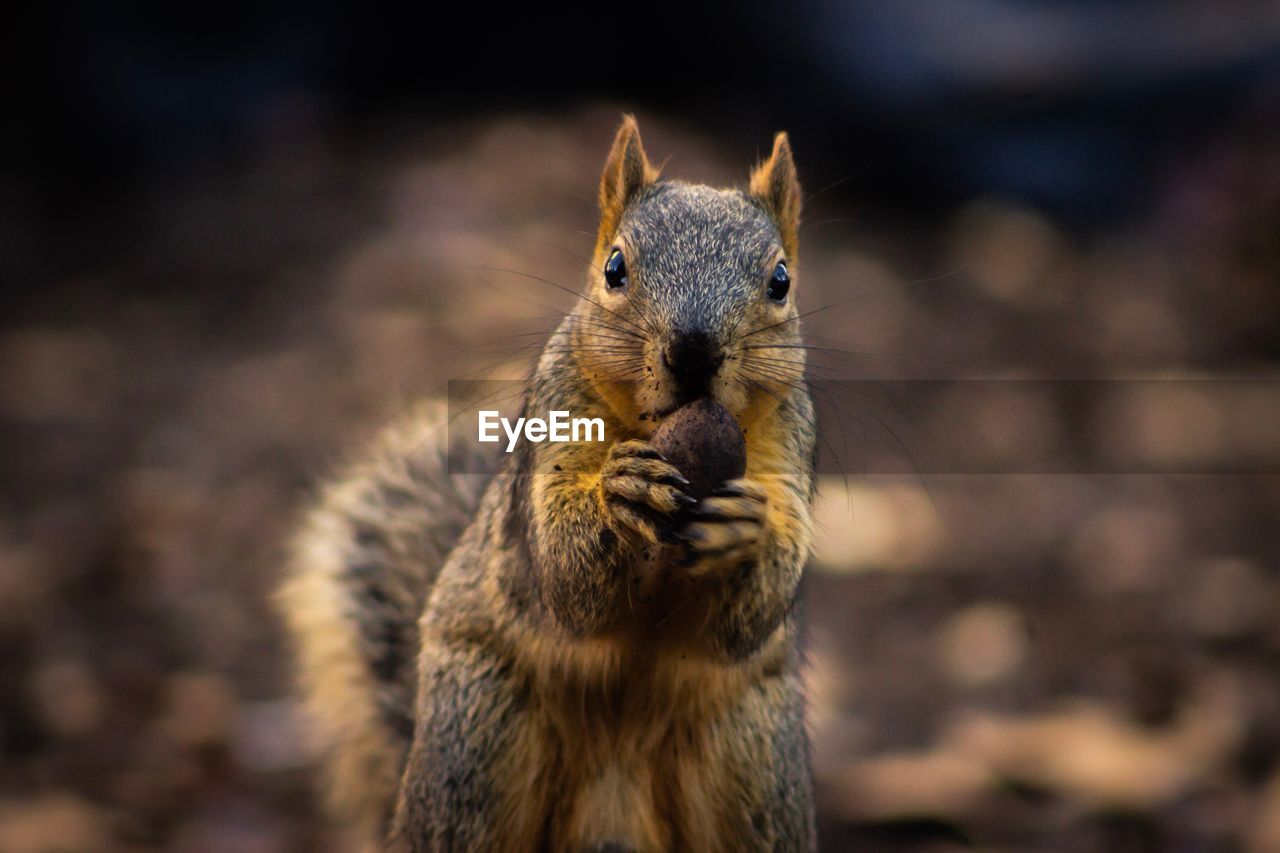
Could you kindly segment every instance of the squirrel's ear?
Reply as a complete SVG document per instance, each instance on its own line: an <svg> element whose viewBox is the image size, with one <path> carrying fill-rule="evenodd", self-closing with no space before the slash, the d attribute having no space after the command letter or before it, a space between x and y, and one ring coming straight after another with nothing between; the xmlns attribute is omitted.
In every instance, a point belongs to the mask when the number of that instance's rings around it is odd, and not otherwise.
<svg viewBox="0 0 1280 853"><path fill-rule="evenodd" d="M626 204L643 188L657 180L658 172L649 162L643 148L638 127L634 116L624 115L606 162L599 189L601 216L598 244L611 239L619 223Z"/></svg>
<svg viewBox="0 0 1280 853"><path fill-rule="evenodd" d="M797 253L799 220L802 198L791 148L786 132L779 132L775 137L770 157L752 171L749 186L750 194L762 203L773 218L781 234L784 250L793 260Z"/></svg>

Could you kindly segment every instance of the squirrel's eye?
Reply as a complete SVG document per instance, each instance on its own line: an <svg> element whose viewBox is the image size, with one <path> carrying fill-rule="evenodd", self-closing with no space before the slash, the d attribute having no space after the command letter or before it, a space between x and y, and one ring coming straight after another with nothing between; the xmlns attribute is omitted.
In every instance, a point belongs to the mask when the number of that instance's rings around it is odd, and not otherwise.
<svg viewBox="0 0 1280 853"><path fill-rule="evenodd" d="M775 268L768 284L767 293L769 299L779 303L785 302L791 283L788 271L785 263L780 261Z"/></svg>
<svg viewBox="0 0 1280 853"><path fill-rule="evenodd" d="M605 280L610 289L618 289L626 286L629 280L627 268L621 250L614 249L607 260L604 269Z"/></svg>

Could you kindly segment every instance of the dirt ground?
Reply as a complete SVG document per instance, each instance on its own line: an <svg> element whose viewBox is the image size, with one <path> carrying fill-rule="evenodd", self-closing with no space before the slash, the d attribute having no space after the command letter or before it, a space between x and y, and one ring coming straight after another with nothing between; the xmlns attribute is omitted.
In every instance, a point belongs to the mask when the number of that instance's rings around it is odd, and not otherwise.
<svg viewBox="0 0 1280 853"><path fill-rule="evenodd" d="M269 604L290 527L313 486L359 441L415 399L523 352L504 348L513 335L549 329L571 296L506 268L578 288L594 225L594 184L617 111L409 128L352 143L315 138L272 146L231 172L157 190L136 215L139 239L99 272L43 282L0 319L0 850L342 850L345 838L325 825L312 788L313 756L300 735L280 629ZM814 756L824 850L1280 850L1280 475L1087 474L956 476L908 472L863 476L825 477L819 499L820 543L806 582ZM1172 171L1158 205L1138 222L1101 231L1067 230L1034 210L981 198L935 223L888 222L815 196L809 206L797 292L803 310L866 292L866 296L807 319L810 340L856 351L815 356L817 377L897 380L941 373L1075 379L1167 375L1276 376L1280 312L1280 148L1224 140ZM1216 425L1189 449L1150 425L1129 433L1134 453L1169 444L1207 466L1276 455L1280 416L1273 399L1225 413L1192 398L1190 417ZM714 183L742 181L757 145L728 149L689 128L648 120L645 146L673 175ZM1005 445L1065 431L1086 444L1114 439L1117 428L1081 429L1068 410L1016 398L963 413ZM906 451L955 425L939 414L905 431Z"/></svg>

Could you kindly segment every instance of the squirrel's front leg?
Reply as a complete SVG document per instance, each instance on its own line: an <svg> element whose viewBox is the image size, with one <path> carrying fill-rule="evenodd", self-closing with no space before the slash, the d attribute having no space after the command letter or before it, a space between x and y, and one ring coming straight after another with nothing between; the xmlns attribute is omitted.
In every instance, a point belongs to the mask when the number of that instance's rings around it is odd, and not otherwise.
<svg viewBox="0 0 1280 853"><path fill-rule="evenodd" d="M685 575L706 589L708 613L705 635L714 653L734 661L751 655L773 632L791 607L808 552L811 530L807 485L778 474L760 480L742 479L727 482L697 505L677 536L686 543Z"/></svg>
<svg viewBox="0 0 1280 853"><path fill-rule="evenodd" d="M573 458L574 449L551 450L539 463L531 491L531 548L543 601L561 624L576 635L587 636L608 628L623 612L629 573L648 545L674 541L676 513L696 502L682 491L688 482L648 444L640 441L624 441L611 446L598 472L583 473L581 460Z"/></svg>

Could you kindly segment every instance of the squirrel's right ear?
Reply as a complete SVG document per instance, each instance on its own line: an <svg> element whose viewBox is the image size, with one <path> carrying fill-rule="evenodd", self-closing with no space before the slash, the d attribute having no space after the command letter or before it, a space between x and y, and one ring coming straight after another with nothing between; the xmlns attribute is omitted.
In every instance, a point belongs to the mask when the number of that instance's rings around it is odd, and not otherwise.
<svg viewBox="0 0 1280 853"><path fill-rule="evenodd" d="M775 137L770 157L754 169L750 178L749 193L761 202L778 226L785 252L794 260L797 250L800 212L802 200L801 190L789 140L785 132L779 132Z"/></svg>
<svg viewBox="0 0 1280 853"><path fill-rule="evenodd" d="M638 127L634 117L628 114L624 116L607 159L600 183L599 196L601 215L598 244L611 239L619 223L626 204L641 190L655 181L659 172L649 163L643 148Z"/></svg>

